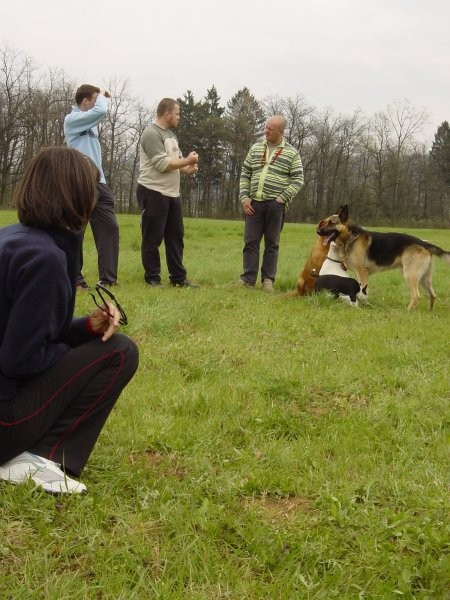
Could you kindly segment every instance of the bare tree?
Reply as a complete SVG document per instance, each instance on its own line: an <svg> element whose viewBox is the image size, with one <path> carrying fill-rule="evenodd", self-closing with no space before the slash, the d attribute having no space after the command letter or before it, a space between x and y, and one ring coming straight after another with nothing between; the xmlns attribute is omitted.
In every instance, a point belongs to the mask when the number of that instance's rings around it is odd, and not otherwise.
<svg viewBox="0 0 450 600"><path fill-rule="evenodd" d="M134 139L130 132L132 118L137 106L136 99L130 96L128 89L128 80L113 79L107 83L106 87L111 93L111 105L107 117L99 126L99 135L102 147L102 154L105 176L116 200L116 207L119 212L128 210L128 206L124 206L129 197L128 190L131 184L127 176L126 165L133 152Z"/></svg>
<svg viewBox="0 0 450 600"><path fill-rule="evenodd" d="M393 192L391 200L391 216L393 225L397 224L399 216L403 211L407 200L407 196L404 192L408 186L408 168L409 164L408 155L415 150L415 135L421 131L428 118L426 111L417 111L408 100L402 104L398 103L388 106L387 111L388 121L391 127L392 135L392 142L390 152L392 159Z"/></svg>
<svg viewBox="0 0 450 600"><path fill-rule="evenodd" d="M70 105L73 101L73 82L67 80L65 74L61 71L50 71L46 75L37 79L29 96L23 118L23 124L27 132L24 147L24 162L28 162L41 147L52 145L64 144L64 132L63 128L64 118Z"/></svg>
<svg viewBox="0 0 450 600"><path fill-rule="evenodd" d="M151 110L146 107L138 100L131 115L129 115L130 122L129 129L129 134L131 143L125 167L128 173L128 177L130 184L128 190L128 212L132 212L133 208L136 204L135 199L135 192L139 171L139 149L141 137L145 128L154 118L156 113L154 109Z"/></svg>
<svg viewBox="0 0 450 600"><path fill-rule="evenodd" d="M372 127L374 135L375 149L375 154L377 165L376 173L377 193L379 204L378 208L382 208L382 216L388 217L390 222L394 225L398 224L399 216L404 213L405 207L408 197L409 158L415 149L415 134L420 131L427 119L427 115L423 112L417 112L408 101L404 103L388 106L386 112L377 113L373 120Z"/></svg>
<svg viewBox="0 0 450 600"><path fill-rule="evenodd" d="M314 107L308 104L302 96L297 95L296 97L281 98L278 96L270 96L264 99L262 103L266 116L280 114L284 116L286 120L286 126L285 135L288 142L298 149L301 156L302 156L305 145L308 139L312 134L312 122L315 111Z"/></svg>
<svg viewBox="0 0 450 600"><path fill-rule="evenodd" d="M0 48L0 205L9 202L12 190L23 169L23 154L27 136L27 131L24 125L24 119L33 89L32 77L34 69L32 62L28 57L6 45Z"/></svg>

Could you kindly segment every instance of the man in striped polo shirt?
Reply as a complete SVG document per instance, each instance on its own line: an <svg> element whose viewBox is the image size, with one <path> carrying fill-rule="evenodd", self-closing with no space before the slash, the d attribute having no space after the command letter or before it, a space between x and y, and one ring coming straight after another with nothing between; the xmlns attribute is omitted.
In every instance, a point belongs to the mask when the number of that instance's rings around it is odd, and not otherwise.
<svg viewBox="0 0 450 600"><path fill-rule="evenodd" d="M265 141L255 143L250 149L243 165L240 181L240 198L245 216L243 260L244 271L240 277L240 284L250 288L255 286L258 273L260 243L264 235L264 251L261 269L262 288L269 292L273 291L273 285L276 276L280 235L284 222L284 215L290 203L300 190L304 182L302 162L298 151L284 139L284 133L286 122L284 116L276 115L267 119L265 127Z"/></svg>

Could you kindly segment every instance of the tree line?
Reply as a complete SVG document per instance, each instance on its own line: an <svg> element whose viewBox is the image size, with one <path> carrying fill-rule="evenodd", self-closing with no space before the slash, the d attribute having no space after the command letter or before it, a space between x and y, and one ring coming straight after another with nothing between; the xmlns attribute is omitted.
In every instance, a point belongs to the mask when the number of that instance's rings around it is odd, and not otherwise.
<svg viewBox="0 0 450 600"><path fill-rule="evenodd" d="M196 99L189 89L179 100L182 118L176 132L183 153L195 149L200 157L199 174L181 179L185 216L234 219L242 216L238 196L240 171L249 147L263 135L265 118L274 114L283 114L287 122L286 139L299 150L304 166L305 184L286 216L289 221L316 222L342 204L349 204L352 214L360 223L396 226L447 226L450 222L450 129L447 120L438 127L430 151L418 139L428 115L407 101L388 106L384 111L368 116L357 110L349 115L336 113L333 109L317 110L301 96L284 98L276 96L258 99L245 87L237 91L227 103L222 102L216 87L212 86L201 99ZM38 71L30 58L8 47L0 47L0 207L11 207L12 195L27 163L40 147L64 143L63 122L73 103L74 91L78 85L60 70L50 70L44 74ZM135 193L139 167L139 141L144 129L154 118L155 107L149 107L131 93L127 80L113 79L106 84L112 95L111 110L99 129L106 178L115 196L117 212L138 212Z"/></svg>

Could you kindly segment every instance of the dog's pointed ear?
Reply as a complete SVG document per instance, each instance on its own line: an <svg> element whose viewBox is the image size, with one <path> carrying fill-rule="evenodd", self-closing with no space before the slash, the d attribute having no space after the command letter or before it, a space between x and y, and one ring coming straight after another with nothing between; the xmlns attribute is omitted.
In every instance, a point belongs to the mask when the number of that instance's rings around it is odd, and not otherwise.
<svg viewBox="0 0 450 600"><path fill-rule="evenodd" d="M349 216L349 208L347 204L339 207L337 213L341 222L344 223L348 222Z"/></svg>
<svg viewBox="0 0 450 600"><path fill-rule="evenodd" d="M368 285L366 284L365 286L361 288L361 292L366 295L367 295L367 289Z"/></svg>

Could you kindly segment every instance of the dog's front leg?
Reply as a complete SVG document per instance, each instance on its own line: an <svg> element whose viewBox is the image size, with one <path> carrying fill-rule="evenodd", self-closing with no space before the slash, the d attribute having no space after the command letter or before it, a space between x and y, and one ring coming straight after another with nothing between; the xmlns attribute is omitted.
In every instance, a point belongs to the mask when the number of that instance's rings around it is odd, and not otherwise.
<svg viewBox="0 0 450 600"><path fill-rule="evenodd" d="M368 278L369 272L367 269L361 268L357 268L359 269L355 269L360 287L365 295L367 299L369 295L368 282Z"/></svg>

